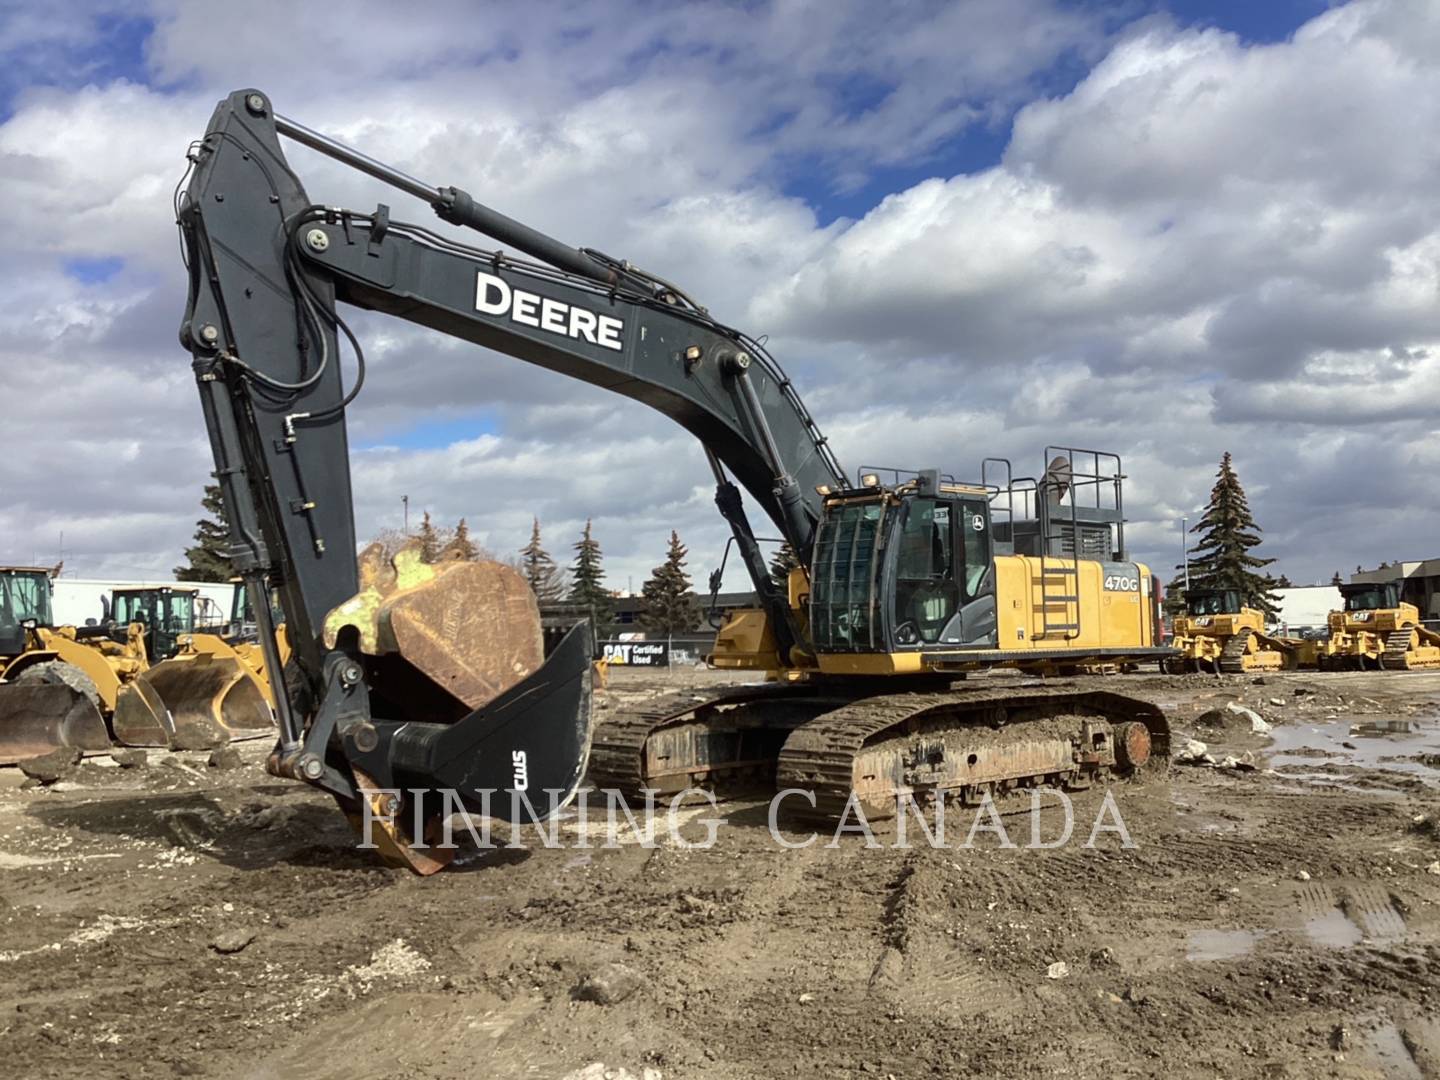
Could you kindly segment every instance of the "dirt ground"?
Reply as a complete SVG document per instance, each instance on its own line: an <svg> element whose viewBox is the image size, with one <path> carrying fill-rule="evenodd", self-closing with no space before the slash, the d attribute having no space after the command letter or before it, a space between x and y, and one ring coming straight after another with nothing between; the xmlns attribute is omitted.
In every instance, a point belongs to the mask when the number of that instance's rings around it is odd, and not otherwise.
<svg viewBox="0 0 1440 1080"><path fill-rule="evenodd" d="M1107 790L1074 795L1074 836L1063 847L1033 848L1025 806L1005 804L1009 849L993 829L970 833L974 815L951 815L945 847L895 845L895 827L793 850L771 838L764 797L686 808L680 838L701 838L707 818L725 818L710 849L685 848L664 833L652 848L628 831L608 850L568 820L559 847L468 851L457 866L429 880L382 868L357 849L344 818L317 792L263 773L264 742L243 743L240 768L209 768L204 754L151 753L146 767L122 768L100 756L52 787L22 789L18 770L0 770L0 1030L10 1075L61 1077L600 1077L953 1076L1440 1077L1440 672L1231 677L1120 676L1092 682L1159 702L1171 717L1177 751L1193 735L1223 767L1181 766L1107 789L1134 846L1110 828L1086 846ZM615 672L606 704L619 708L685 678ZM1224 705L1239 700L1275 726L1267 736ZM1053 805L1040 818L1042 842L1056 839L1064 821ZM780 835L798 844L809 830L794 824Z"/></svg>

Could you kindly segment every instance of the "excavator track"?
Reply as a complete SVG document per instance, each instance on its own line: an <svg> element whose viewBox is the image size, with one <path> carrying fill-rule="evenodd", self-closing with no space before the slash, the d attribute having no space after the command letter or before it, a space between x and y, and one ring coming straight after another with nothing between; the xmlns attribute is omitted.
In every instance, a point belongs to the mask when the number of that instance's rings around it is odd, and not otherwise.
<svg viewBox="0 0 1440 1080"><path fill-rule="evenodd" d="M721 786L737 782L772 783L779 748L788 732L806 720L846 701L803 684L767 683L708 692L681 692L647 703L644 708L620 713L595 724L588 777L596 789L617 789L628 797L642 796L647 789L665 794L696 786Z"/></svg>
<svg viewBox="0 0 1440 1080"><path fill-rule="evenodd" d="M1040 785L1079 787L1106 772L1127 776L1150 763L1162 767L1168 759L1170 727L1155 705L1109 692L1073 692L1015 689L883 695L854 701L793 730L779 756L776 787L814 793L813 809L796 797L786 803L802 816L833 820L843 815L853 792L870 816L893 814L897 797L908 794L920 798L950 797L969 802L988 792Z"/></svg>

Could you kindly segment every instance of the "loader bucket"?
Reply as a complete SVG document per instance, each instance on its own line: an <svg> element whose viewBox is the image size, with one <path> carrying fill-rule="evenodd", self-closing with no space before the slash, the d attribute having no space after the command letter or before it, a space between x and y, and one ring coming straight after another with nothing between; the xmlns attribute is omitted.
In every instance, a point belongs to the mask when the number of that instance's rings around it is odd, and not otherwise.
<svg viewBox="0 0 1440 1080"><path fill-rule="evenodd" d="M86 695L66 685L7 683L0 686L0 764L10 764L66 747L91 752L108 751L110 742L104 721L98 710Z"/></svg>
<svg viewBox="0 0 1440 1080"><path fill-rule="evenodd" d="M258 683L234 657L202 654L172 658L150 669L123 690L117 702L113 723L116 739L129 745L151 746L164 745L180 750L210 749L228 742L233 733L270 732L274 726L271 710Z"/></svg>

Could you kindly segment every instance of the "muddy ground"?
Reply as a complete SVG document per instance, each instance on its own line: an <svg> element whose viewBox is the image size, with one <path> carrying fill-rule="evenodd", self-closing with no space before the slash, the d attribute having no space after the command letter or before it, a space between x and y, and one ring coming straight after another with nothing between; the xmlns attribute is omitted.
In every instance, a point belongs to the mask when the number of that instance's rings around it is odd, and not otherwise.
<svg viewBox="0 0 1440 1080"><path fill-rule="evenodd" d="M877 827L873 848L859 834L786 851L770 837L763 797L723 803L716 845L688 850L662 834L649 849L624 830L617 848L585 847L573 820L561 832L567 846L468 852L457 867L429 880L382 868L356 849L344 819L322 795L263 773L264 743L243 743L240 768L209 768L204 754L152 754L145 768L123 768L97 757L51 788L21 789L18 770L0 770L0 1032L8 1075L71 1077L578 1077L971 1076L1440 1077L1440 673L1239 677L1119 676L1098 683L1163 703L1183 745L1192 734L1239 768L1179 767L1108 789L1134 846L1107 830L1085 847L1106 792L1077 793L1071 843L1035 850L1027 814L1006 814L1012 849L984 830L964 849L974 816L951 814L946 847L896 848L894 824ZM613 708L668 688L667 677L617 671L606 697ZM1224 713L1218 726L1196 726L1201 714L1239 699L1275 727L1265 736L1242 714ZM703 837L709 806L683 812L681 839ZM1054 807L1041 816L1042 841L1054 840L1064 822Z"/></svg>

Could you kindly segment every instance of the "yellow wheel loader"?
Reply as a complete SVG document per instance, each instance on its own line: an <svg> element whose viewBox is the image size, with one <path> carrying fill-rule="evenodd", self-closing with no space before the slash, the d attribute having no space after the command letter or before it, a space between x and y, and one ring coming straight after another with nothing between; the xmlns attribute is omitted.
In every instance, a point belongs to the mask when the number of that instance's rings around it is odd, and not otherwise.
<svg viewBox="0 0 1440 1080"><path fill-rule="evenodd" d="M111 723L116 740L130 746L167 746L173 749L203 749L223 744L238 732L258 733L273 731L272 696L263 672L248 660L254 646L232 644L220 635L194 629L198 589L179 585L114 590L109 615L114 622L142 627L147 655L155 662L120 690Z"/></svg>
<svg viewBox="0 0 1440 1080"><path fill-rule="evenodd" d="M1266 634L1263 611L1245 605L1237 590L1193 589L1186 592L1186 613L1175 618L1170 645L1179 650L1180 655L1164 662L1165 670L1172 672L1242 673L1293 670L1303 666L1315 666L1313 656L1306 657L1307 642Z"/></svg>
<svg viewBox="0 0 1440 1080"><path fill-rule="evenodd" d="M1422 625L1418 607L1400 599L1400 582L1382 583L1352 583L1339 585L1345 608L1330 612L1328 619L1329 640L1321 644L1320 667L1329 670L1380 669L1393 670L1440 669L1440 633Z"/></svg>
<svg viewBox="0 0 1440 1080"><path fill-rule="evenodd" d="M50 570L44 567L0 567L0 763L8 764L66 746L86 751L103 751L111 745L104 718L112 712L123 687L148 667L142 632L137 626L128 628L124 641L112 640L106 627L52 627Z"/></svg>

